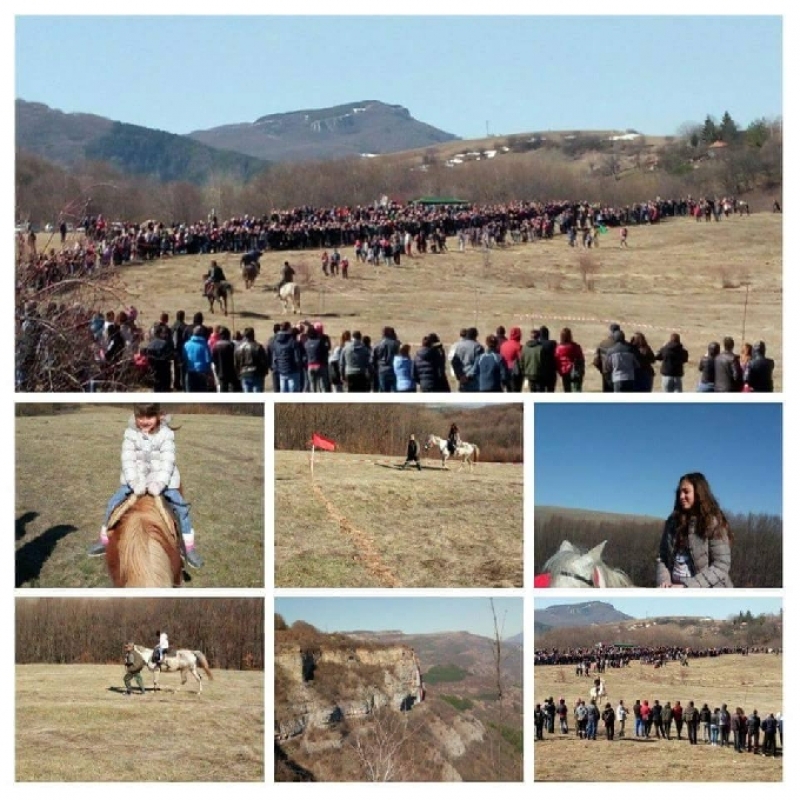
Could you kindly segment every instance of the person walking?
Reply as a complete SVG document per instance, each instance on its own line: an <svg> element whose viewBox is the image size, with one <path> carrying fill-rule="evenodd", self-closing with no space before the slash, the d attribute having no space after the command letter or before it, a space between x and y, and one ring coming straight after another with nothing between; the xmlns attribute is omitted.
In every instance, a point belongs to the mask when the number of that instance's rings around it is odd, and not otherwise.
<svg viewBox="0 0 800 800"><path fill-rule="evenodd" d="M123 679L126 690L126 695L132 695L131 682L134 680L139 688L140 695L145 695L145 690L141 672L146 665L144 660L140 654L136 651L131 643L127 643L124 648L125 653L124 658L124 662L126 671Z"/></svg>
<svg viewBox="0 0 800 800"><path fill-rule="evenodd" d="M401 468L403 471L410 462L416 465L418 471L421 471L420 457L419 452L419 444L415 438L415 434L411 433L407 443L406 458L404 463Z"/></svg>

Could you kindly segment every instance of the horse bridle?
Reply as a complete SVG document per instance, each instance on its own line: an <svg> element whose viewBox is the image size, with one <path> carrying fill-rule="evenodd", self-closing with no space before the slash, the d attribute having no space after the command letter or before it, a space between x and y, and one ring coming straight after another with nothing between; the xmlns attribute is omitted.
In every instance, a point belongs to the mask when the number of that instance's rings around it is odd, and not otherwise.
<svg viewBox="0 0 800 800"><path fill-rule="evenodd" d="M590 579L572 572L562 571L558 571L557 575L565 577L572 578L584 583L590 587L594 588L594 582Z"/></svg>

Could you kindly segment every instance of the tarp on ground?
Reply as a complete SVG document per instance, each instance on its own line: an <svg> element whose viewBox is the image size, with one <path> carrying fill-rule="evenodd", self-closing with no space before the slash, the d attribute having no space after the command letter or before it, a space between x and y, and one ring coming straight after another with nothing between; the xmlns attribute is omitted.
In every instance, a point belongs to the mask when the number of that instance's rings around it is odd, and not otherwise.
<svg viewBox="0 0 800 800"><path fill-rule="evenodd" d="M422 197L409 201L413 204L426 205L467 205L468 201L452 197L444 197L430 196L428 197Z"/></svg>

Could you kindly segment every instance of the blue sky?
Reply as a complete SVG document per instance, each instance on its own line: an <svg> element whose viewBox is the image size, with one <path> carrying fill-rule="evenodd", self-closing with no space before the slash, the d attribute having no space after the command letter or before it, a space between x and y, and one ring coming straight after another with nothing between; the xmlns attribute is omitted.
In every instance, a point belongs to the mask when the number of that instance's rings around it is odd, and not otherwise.
<svg viewBox="0 0 800 800"><path fill-rule="evenodd" d="M700 597L696 596L685 598L676 597L674 592L668 592L669 596L656 597L652 596L628 598L602 597L601 600L613 606L619 611L639 619L660 616L707 616L717 619L724 619L736 614L749 611L753 614L778 614L784 603L780 597L755 597L750 594L734 597ZM585 603L586 599L581 600L569 598L551 599L544 600L537 596L534 600L534 612L558 605L570 605L578 603Z"/></svg>
<svg viewBox="0 0 800 800"><path fill-rule="evenodd" d="M781 408L779 403L557 403L537 404L534 415L534 504L666 517L673 509L674 495L680 475L690 472L703 472L723 509L739 513L765 513L782 515L782 443Z"/></svg>
<svg viewBox="0 0 800 800"><path fill-rule="evenodd" d="M276 597L275 611L281 614L289 625L300 618L327 633L341 631L366 630L372 631L397 630L410 634L421 634L454 631L466 631L478 635L490 637L494 635L490 599L485 597ZM523 631L523 604L520 598L493 598L499 625L504 625L502 634L505 639Z"/></svg>
<svg viewBox="0 0 800 800"><path fill-rule="evenodd" d="M671 135L685 122L702 122L708 113L719 119L726 109L742 127L759 118L782 116L782 19L773 16L415 16L117 16L17 16L14 95L68 112L83 112L177 133L254 120L262 115L368 100L402 104L418 119L464 138L542 130L632 128L651 135ZM343 3L335 7L352 13L371 9L365 3ZM83 2L82 14L108 9L107 4ZM43 4L16 3L18 14L29 14ZM614 10L641 10L641 4L620 2ZM196 5L172 2L168 10L197 9ZM416 13L424 4L411 2L402 10ZM436 11L465 6L442 1ZM142 10L162 10L163 5L143 3ZM578 3L571 10L593 10L591 5ZM510 10L526 9L512 1ZM223 6L235 12L238 4Z"/></svg>

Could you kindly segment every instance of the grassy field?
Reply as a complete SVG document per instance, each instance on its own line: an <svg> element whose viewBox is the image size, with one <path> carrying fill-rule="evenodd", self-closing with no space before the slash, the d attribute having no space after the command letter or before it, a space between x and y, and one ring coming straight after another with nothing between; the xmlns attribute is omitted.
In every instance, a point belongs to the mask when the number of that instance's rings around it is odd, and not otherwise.
<svg viewBox="0 0 800 800"><path fill-rule="evenodd" d="M657 225L630 228L629 249L620 249L614 228L601 237L599 249L570 248L562 235L551 241L459 253L456 239L449 239L449 253L404 259L399 267L378 267L356 264L349 249L344 253L351 261L349 280L322 276L319 251L269 252L262 257L262 272L254 288L246 291L238 269L239 254L185 256L121 268L119 273L130 302L141 310L143 323L148 326L164 311L186 310L188 317L202 309L209 324L224 323L234 330L253 325L258 341L269 339L274 322L286 319L277 297L264 286L277 283L284 259L296 268L301 291L302 317L323 320L331 337L337 339L344 329L358 329L378 340L384 325L394 325L401 340L418 347L423 335L435 330L446 345L456 340L460 328L475 325L482 339L499 325L522 327L524 341L533 325L546 324L555 339L563 326L568 326L590 360L597 344L606 336L609 322L619 322L628 336L640 329L656 351L674 330L679 332L690 356L685 386L693 390L699 374L696 367L709 342L731 335L740 349L746 308L745 340L765 340L768 355L776 360L775 389L782 387L782 215L763 213L706 223L679 217ZM233 316L209 314L201 293L201 277L214 257L219 261L234 284ZM600 390L599 373L591 367L587 372L585 391Z"/></svg>
<svg viewBox="0 0 800 800"><path fill-rule="evenodd" d="M16 432L16 586L24 588L108 587L110 583L103 558L86 558L85 551L98 538L107 502L119 484L122 433L130 415L126 409L87 405L76 412L15 418ZM190 503L197 547L206 561L204 568L184 575L187 587L260 587L264 585L264 425L261 417L185 414L175 418L177 453L185 495Z"/></svg>
<svg viewBox="0 0 800 800"><path fill-rule="evenodd" d="M632 710L626 725L626 738L607 741L602 723L596 741L578 740L574 732L574 719L569 718L570 734L555 734L534 743L535 780L543 781L675 781L676 769L685 781L782 781L782 758L765 758L751 754L735 754L732 748L714 748L702 744L702 725L696 747L690 747L685 737L681 740L634 739ZM674 703L679 699L684 708L691 699L699 709L705 701L713 708L725 702L731 710L740 705L749 715L756 708L762 717L783 710L781 658L775 655L754 654L746 657L737 655L691 660L688 668L682 668L673 662L659 671L635 662L629 668L606 671L605 678L609 700L614 708L621 698L630 711L636 699ZM570 666L537 666L534 670L535 702L543 702L546 697L563 697L571 709L579 696L586 700L592 678L577 677Z"/></svg>
<svg viewBox="0 0 800 800"><path fill-rule="evenodd" d="M275 585L281 587L515 587L522 586L523 466L480 462L472 472L441 469L437 462L424 459L421 473L413 468L400 471L401 460L388 457L325 453L316 457L313 483L310 477L308 452L275 451Z"/></svg>
<svg viewBox="0 0 800 800"><path fill-rule="evenodd" d="M178 675L161 675L159 693L152 692L152 676L145 675L146 696L124 694L123 666L37 664L16 666L16 781L90 782L95 781L222 781L229 782L262 781L264 777L264 677L262 672L214 671L214 681L204 680L202 696L197 694L193 677L180 692L172 691L181 684Z"/></svg>

